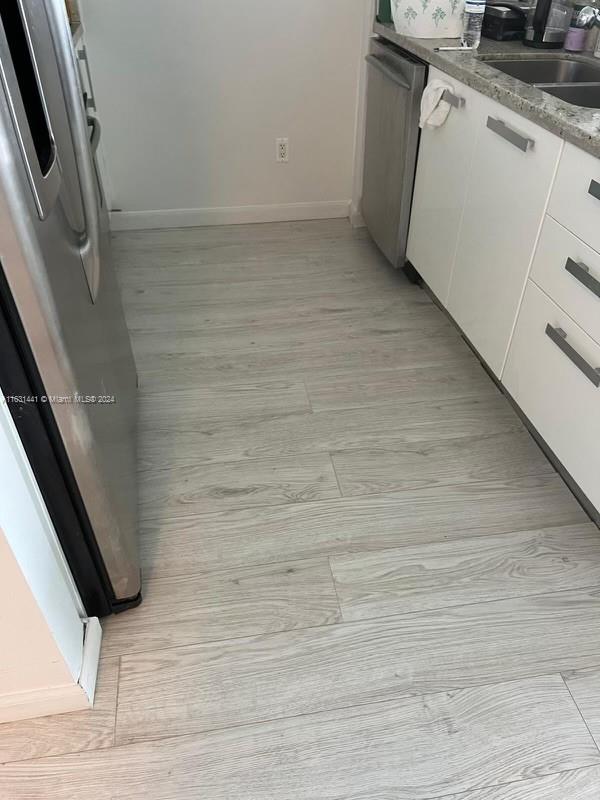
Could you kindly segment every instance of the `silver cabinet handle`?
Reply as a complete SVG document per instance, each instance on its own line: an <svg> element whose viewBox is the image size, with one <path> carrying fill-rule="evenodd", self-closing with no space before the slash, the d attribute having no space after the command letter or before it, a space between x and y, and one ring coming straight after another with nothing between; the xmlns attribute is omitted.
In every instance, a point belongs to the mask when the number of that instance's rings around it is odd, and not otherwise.
<svg viewBox="0 0 600 800"><path fill-rule="evenodd" d="M568 257L565 267L566 271L568 272L593 293L596 297L600 298L600 281L591 274L589 269L585 264L576 262L572 259Z"/></svg>
<svg viewBox="0 0 600 800"><path fill-rule="evenodd" d="M392 68L383 59L371 54L366 56L367 63L378 70L401 88L411 91L411 84L404 78L402 74Z"/></svg>
<svg viewBox="0 0 600 800"><path fill-rule="evenodd" d="M77 52L79 60L84 63L86 71L88 87L90 93L86 100L87 109L88 108L94 111L97 111L95 100L95 93L93 87L93 85L86 48L82 46Z"/></svg>
<svg viewBox="0 0 600 800"><path fill-rule="evenodd" d="M535 141L517 132L508 126L503 121L490 116L487 120L487 128L497 134L522 151L525 152L534 147Z"/></svg>
<svg viewBox="0 0 600 800"><path fill-rule="evenodd" d="M597 389L600 385L600 367L596 368L590 365L570 344L567 340L567 334L560 328L556 328L549 324L546 326L546 334L585 376Z"/></svg>
<svg viewBox="0 0 600 800"><path fill-rule="evenodd" d="M458 109L465 106L465 98L458 96L454 94L448 90L444 90L442 96L442 100L448 103L453 107Z"/></svg>
<svg viewBox="0 0 600 800"><path fill-rule="evenodd" d="M600 200L600 183L595 180L591 180L590 187L589 185L588 193L596 199Z"/></svg>

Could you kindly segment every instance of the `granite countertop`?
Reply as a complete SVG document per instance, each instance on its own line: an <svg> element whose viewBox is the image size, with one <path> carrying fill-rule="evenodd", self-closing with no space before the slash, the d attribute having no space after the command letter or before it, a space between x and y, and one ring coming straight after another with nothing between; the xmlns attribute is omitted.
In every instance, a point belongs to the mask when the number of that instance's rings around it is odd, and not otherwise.
<svg viewBox="0 0 600 800"><path fill-rule="evenodd" d="M539 89L524 83L497 70L485 62L486 57L498 56L508 58L512 57L547 58L564 51L541 51L526 47L520 42L498 42L483 38L478 53L450 51L435 52L435 47L456 46L458 40L438 39L418 39L396 33L393 25L375 22L374 33L404 49L459 81L492 98L550 131L594 155L600 158L600 109L592 109L571 105ZM595 64L599 61L589 56Z"/></svg>

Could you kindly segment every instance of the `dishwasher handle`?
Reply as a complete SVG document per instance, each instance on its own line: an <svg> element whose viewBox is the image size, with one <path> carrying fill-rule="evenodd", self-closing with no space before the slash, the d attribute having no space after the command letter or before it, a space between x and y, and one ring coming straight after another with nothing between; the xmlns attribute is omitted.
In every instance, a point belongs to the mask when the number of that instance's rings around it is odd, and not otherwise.
<svg viewBox="0 0 600 800"><path fill-rule="evenodd" d="M388 65L385 60L375 55L370 54L366 56L366 60L369 65L375 68L396 84L402 88L410 91L412 88L410 83L398 72Z"/></svg>

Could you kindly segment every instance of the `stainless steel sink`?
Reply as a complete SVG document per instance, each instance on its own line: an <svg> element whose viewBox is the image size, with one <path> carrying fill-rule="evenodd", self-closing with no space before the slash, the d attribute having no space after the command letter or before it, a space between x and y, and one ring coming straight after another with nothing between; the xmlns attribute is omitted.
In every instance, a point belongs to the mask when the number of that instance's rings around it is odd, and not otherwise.
<svg viewBox="0 0 600 800"><path fill-rule="evenodd" d="M563 85L555 86L539 86L542 90L551 94L568 103L579 106L590 108L600 108L600 83L596 84Z"/></svg>
<svg viewBox="0 0 600 800"><path fill-rule="evenodd" d="M482 58L485 63L512 77L534 86L570 104L591 108L600 108L600 64L594 63L591 58L566 56L517 58L513 59Z"/></svg>
<svg viewBox="0 0 600 800"><path fill-rule="evenodd" d="M583 83L600 82L600 66L585 60L575 60L571 57L551 57L553 58L506 59L500 60L490 59L485 62L502 72L529 84L544 84Z"/></svg>

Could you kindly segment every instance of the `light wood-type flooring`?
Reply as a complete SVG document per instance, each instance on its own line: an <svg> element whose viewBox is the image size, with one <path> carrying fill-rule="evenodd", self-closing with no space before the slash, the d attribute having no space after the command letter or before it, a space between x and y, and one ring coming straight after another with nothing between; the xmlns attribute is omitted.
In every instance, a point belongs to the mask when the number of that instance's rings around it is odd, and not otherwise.
<svg viewBox="0 0 600 800"><path fill-rule="evenodd" d="M107 621L95 710L0 727L0 800L597 800L600 796L600 535L457 332L425 292L388 267L363 231L353 231L345 220L123 233L114 238L115 253L140 376L140 530L145 599L142 607Z"/></svg>

